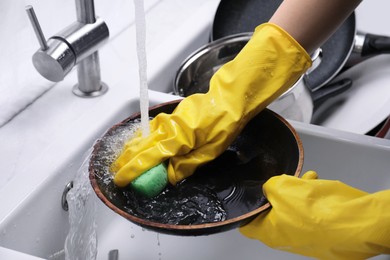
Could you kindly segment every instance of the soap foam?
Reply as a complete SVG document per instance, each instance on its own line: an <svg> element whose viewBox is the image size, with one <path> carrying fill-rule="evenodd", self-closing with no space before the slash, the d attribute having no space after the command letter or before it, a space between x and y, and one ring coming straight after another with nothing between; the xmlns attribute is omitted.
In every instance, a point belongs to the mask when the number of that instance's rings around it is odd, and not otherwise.
<svg viewBox="0 0 390 260"><path fill-rule="evenodd" d="M140 195L129 187L125 188L116 187L113 181L113 175L110 171L110 166L118 156L122 150L123 145L130 139L134 137L141 127L139 120L137 121L129 121L117 126L99 140L99 146L90 163L94 170L96 177L99 178L99 186L105 196L119 208L132 215L155 222L170 224L180 224L185 225L207 223L222 221L226 219L227 214L222 205L222 202L211 188L204 184L198 185L186 180L180 183L175 186L169 185L157 196L152 198L146 198Z"/></svg>
<svg viewBox="0 0 390 260"><path fill-rule="evenodd" d="M106 183L113 181L114 174L109 170L112 164L119 156L123 150L126 143L133 138L134 138L141 128L141 123L139 119L137 119L119 126L110 130L111 132L103 137L99 140L102 147L99 149L97 158L99 159L94 161L94 167L99 170L95 172L96 177L103 180Z"/></svg>

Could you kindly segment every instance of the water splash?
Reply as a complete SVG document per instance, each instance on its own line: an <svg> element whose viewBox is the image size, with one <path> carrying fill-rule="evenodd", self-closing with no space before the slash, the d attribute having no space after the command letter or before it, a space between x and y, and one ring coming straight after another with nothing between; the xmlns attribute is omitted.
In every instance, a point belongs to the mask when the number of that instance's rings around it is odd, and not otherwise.
<svg viewBox="0 0 390 260"><path fill-rule="evenodd" d="M112 175L109 169L114 160L117 156L124 142L132 137L140 126L139 121L134 121L130 120L118 125L107 134L102 137L99 142L99 149L97 149L91 162L92 167L100 188L104 195L108 199L121 209L126 212L137 217L160 223L173 224L196 224L216 222L225 220L226 214L223 208L221 201L213 191L202 182L199 186L195 183L187 180L181 182L175 186L170 185L160 194L153 198L146 198L136 193L131 188L119 189L113 184ZM209 173L208 176L213 176Z"/></svg>
<svg viewBox="0 0 390 260"><path fill-rule="evenodd" d="M97 253L97 242L96 221L95 217L96 213L96 200L94 196L92 188L89 182L88 173L88 168L89 156L87 156L79 170L75 179L73 187L67 194L67 200L69 208L69 218L70 228L65 243L65 260L83 260L96 259ZM91 150L87 153L90 154Z"/></svg>

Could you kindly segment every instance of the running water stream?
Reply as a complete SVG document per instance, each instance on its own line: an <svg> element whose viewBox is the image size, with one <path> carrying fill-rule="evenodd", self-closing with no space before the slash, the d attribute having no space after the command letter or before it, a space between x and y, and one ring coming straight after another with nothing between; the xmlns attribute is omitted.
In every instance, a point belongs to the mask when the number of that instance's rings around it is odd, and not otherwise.
<svg viewBox="0 0 390 260"><path fill-rule="evenodd" d="M67 199L69 210L69 219L70 227L69 232L66 238L64 250L65 250L65 260L83 260L96 259L97 251L96 214L96 203L97 201L90 184L88 176L88 165L90 156L87 155L73 182L73 188L67 193ZM88 151L88 155L92 152L91 151Z"/></svg>
<svg viewBox="0 0 390 260"><path fill-rule="evenodd" d="M134 0L135 12L136 36L136 40L138 63L139 74L140 88L140 102L141 120L142 134L144 137L148 136L150 131L149 122L149 98L148 94L147 73L147 68L146 45L146 26L144 6L144 0Z"/></svg>
<svg viewBox="0 0 390 260"><path fill-rule="evenodd" d="M88 176L88 171L89 157L88 155L80 168L74 181L74 185L67 195L67 200L69 208L69 218L70 228L64 245L65 257L66 260L83 260L96 259L97 253L96 210L96 198L91 187ZM144 0L134 0L136 33L136 40L138 63L140 87L140 97L141 127L143 136L148 136L150 131L149 126L149 101L147 79L146 37L146 26L144 6ZM92 149L87 153L90 155Z"/></svg>

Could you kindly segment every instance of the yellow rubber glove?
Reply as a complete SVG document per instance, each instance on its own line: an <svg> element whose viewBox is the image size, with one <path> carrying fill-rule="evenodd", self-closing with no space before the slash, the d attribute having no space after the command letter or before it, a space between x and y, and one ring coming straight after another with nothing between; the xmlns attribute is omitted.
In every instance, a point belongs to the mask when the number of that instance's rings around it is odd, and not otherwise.
<svg viewBox="0 0 390 260"><path fill-rule="evenodd" d="M311 59L304 49L290 36L280 28L275 25L267 23L257 27L251 39L234 60L224 65L215 73L210 82L210 88L207 93L191 95L183 100L172 114L160 114L152 120L150 124L151 134L145 138L140 137L134 138L127 143L121 155L113 164L111 168L115 174L114 181L116 185L122 187L127 185L138 176L147 170L169 158L168 173L169 182L173 184L191 175L197 167L215 158L225 150L241 131L247 122L295 83L299 78L311 65Z"/></svg>
<svg viewBox="0 0 390 260"><path fill-rule="evenodd" d="M390 190L382 191L371 194L349 186L338 181L308 179L306 173L302 179L286 175L277 176L270 179L263 185L264 193L272 206L271 210L260 215L246 226L240 228L240 232L247 237L259 240L272 248L321 259L364 259L380 254L390 254Z"/></svg>

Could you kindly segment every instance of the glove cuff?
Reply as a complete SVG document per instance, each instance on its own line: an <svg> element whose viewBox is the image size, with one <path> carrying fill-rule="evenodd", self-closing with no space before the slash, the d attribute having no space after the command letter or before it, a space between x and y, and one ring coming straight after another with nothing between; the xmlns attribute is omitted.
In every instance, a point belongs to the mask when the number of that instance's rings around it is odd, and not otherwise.
<svg viewBox="0 0 390 260"><path fill-rule="evenodd" d="M312 60L310 56L300 43L295 40L289 33L279 26L273 23L268 22L260 25L256 27L255 32L262 29L262 27L271 27L276 30L279 31L280 35L288 40L304 57L303 59L305 59L309 62L311 63Z"/></svg>
<svg viewBox="0 0 390 260"><path fill-rule="evenodd" d="M225 107L234 118L230 121L241 121L240 125L244 126L248 121L276 99L296 83L312 64L312 60L306 51L296 40L280 27L271 23L265 23L256 27L252 37L236 57L230 62L221 67L213 76L210 82L210 89L208 93L214 100L220 99L225 105Z"/></svg>

